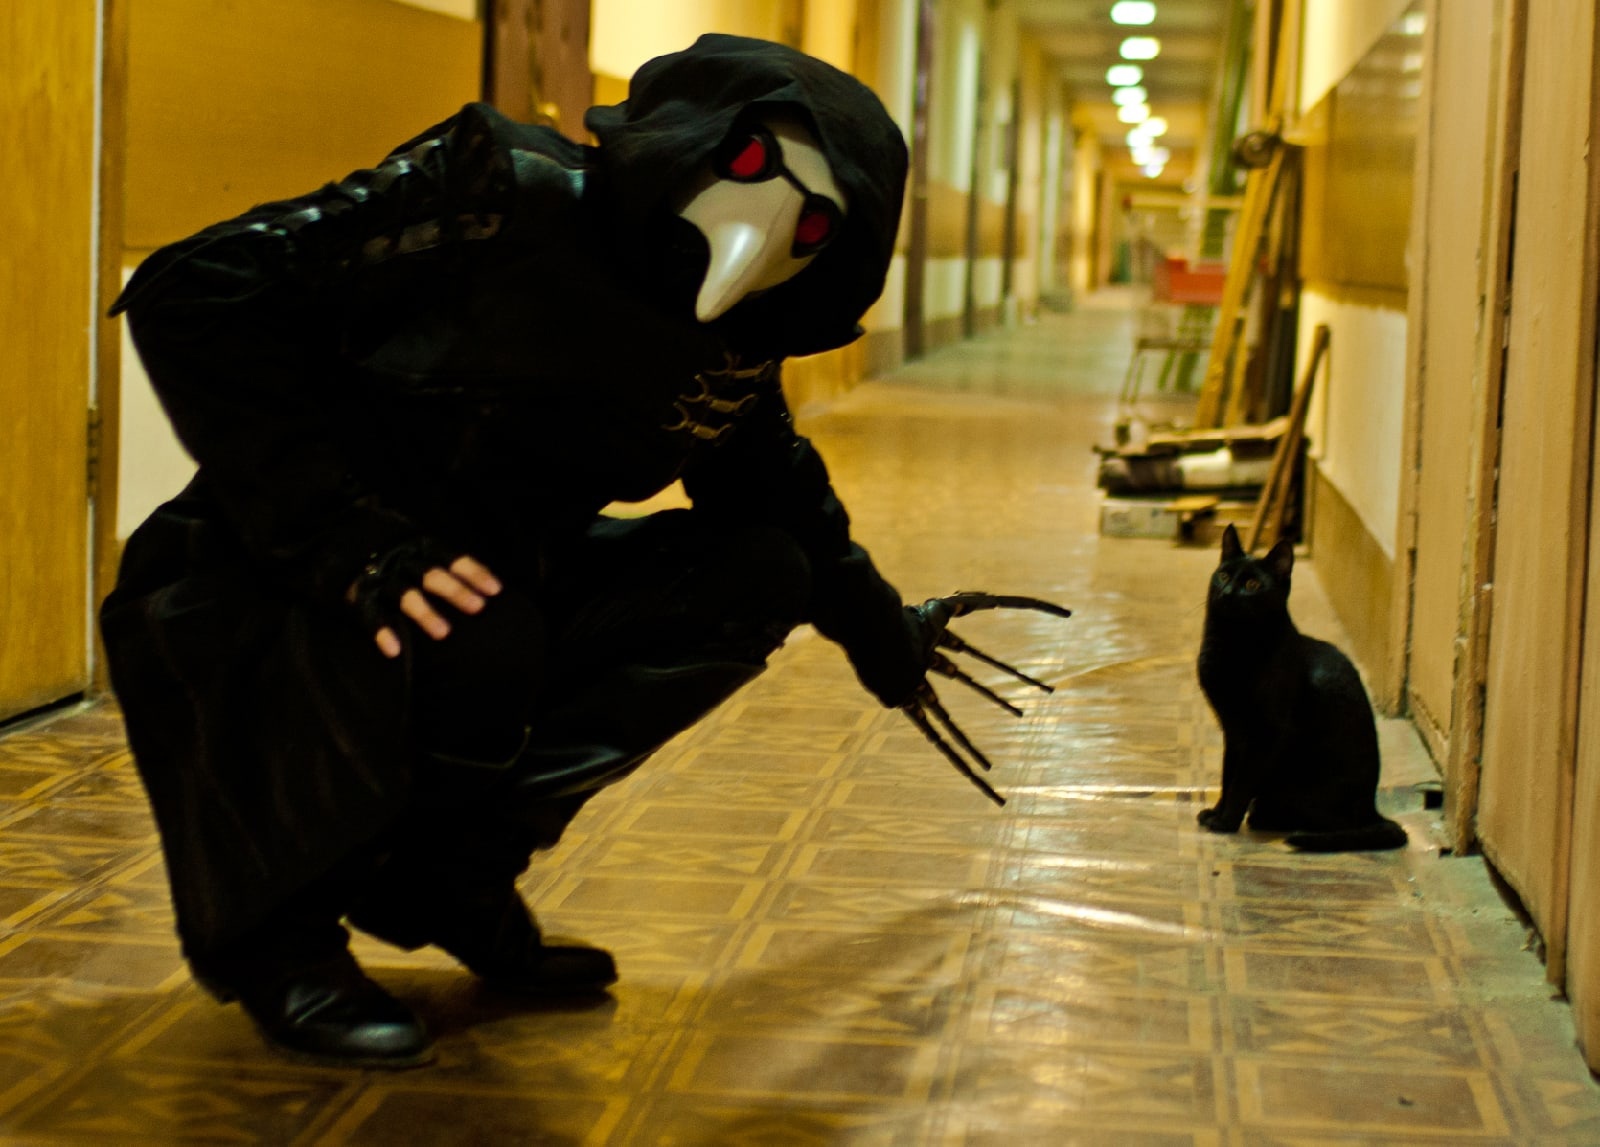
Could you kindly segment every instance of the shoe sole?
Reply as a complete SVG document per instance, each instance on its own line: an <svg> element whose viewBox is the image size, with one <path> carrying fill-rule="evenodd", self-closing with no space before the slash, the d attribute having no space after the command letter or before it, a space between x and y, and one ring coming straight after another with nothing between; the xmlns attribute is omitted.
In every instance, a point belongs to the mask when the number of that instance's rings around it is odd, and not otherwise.
<svg viewBox="0 0 1600 1147"><path fill-rule="evenodd" d="M617 982L615 978L605 981L579 985L551 985L519 982L487 977L479 977L480 986L497 994L544 1002L597 1002L610 996L608 989Z"/></svg>
<svg viewBox="0 0 1600 1147"><path fill-rule="evenodd" d="M268 1048L281 1057L297 1063L311 1066L369 1070L407 1070L428 1066L437 1060L437 1048L431 1044L424 1050L409 1056L338 1056L322 1054L289 1047L270 1038L258 1030L258 1034Z"/></svg>

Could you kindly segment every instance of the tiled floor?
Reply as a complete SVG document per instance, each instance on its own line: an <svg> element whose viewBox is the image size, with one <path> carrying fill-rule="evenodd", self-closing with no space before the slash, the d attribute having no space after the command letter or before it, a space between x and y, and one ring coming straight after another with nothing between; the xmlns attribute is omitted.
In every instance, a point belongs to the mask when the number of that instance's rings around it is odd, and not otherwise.
<svg viewBox="0 0 1600 1147"><path fill-rule="evenodd" d="M1193 821L1219 771L1220 741L1192 671L1211 553L1097 537L1090 442L1106 434L1131 335L1131 313L1103 303L942 353L805 421L827 453L863 540L910 599L970 587L1040 594L1072 605L1073 620L981 615L957 631L1058 685L1019 719L946 689L959 718L998 763L993 779L1011 803L997 810L943 763L899 715L877 709L827 642L798 634L763 678L590 808L525 884L548 928L614 949L624 973L611 1002L590 1010L517 1010L482 994L443 957L359 946L376 975L427 1014L441 1035L438 1065L399 1075L295 1067L264 1052L236 1008L219 1008L190 984L173 943L157 846L112 708L89 708L0 739L0 1141L9 1144L646 1144L1368 1145L1495 1143L1600 1144L1600 1099L1520 926L1492 892L1481 861L1440 857L1412 783L1430 774L1406 725L1384 722L1389 806L1413 836L1405 854L1295 857L1274 840L1207 836ZM1294 603L1304 629L1339 637L1307 564Z"/></svg>

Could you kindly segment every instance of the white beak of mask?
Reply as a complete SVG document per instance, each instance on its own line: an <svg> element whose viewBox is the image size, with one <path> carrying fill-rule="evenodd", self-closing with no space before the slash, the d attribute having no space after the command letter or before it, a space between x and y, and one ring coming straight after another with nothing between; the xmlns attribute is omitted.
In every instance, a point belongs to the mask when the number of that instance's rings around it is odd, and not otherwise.
<svg viewBox="0 0 1600 1147"><path fill-rule="evenodd" d="M843 229L846 201L815 138L805 126L792 119L774 117L735 129L714 154L710 170L698 180L678 213L701 230L710 247L709 265L696 301L696 318L703 323L717 319L743 299L776 286L797 275Z"/></svg>

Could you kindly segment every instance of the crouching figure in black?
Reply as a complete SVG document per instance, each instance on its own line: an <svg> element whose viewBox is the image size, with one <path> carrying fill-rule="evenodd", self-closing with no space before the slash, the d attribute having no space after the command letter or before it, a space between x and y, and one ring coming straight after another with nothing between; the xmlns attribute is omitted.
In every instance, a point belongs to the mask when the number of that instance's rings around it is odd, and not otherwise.
<svg viewBox="0 0 1600 1147"><path fill-rule="evenodd" d="M590 110L591 148L474 104L395 150L378 166L298 199L264 205L153 254L118 300L166 413L200 467L191 485L136 530L101 618L113 680L163 841L183 950L197 978L220 1000L238 999L269 1042L292 1054L343 1064L397 1068L428 1061L432 1043L421 1020L361 972L341 921L400 946L438 945L495 988L526 994L598 993L617 976L611 956L596 948L547 946L514 884L534 851L553 846L582 804L754 677L796 624L808 622L841 645L873 694L920 716L950 608L907 607L857 544L818 453L794 430L778 383L781 359L845 345L883 286L895 239L906 167L904 140L876 97L848 75L776 44L711 35L642 67L624 104ZM600 514L607 503L645 498L681 478L694 506L625 521Z"/></svg>

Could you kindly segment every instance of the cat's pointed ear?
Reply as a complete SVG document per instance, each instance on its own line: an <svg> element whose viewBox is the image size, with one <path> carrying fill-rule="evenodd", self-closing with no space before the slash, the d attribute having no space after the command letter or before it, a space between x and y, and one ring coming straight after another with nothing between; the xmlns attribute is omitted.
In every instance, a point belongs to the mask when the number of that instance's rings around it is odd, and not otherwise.
<svg viewBox="0 0 1600 1147"><path fill-rule="evenodd" d="M1293 544L1285 537L1279 540L1271 549L1266 556L1265 561L1268 567L1277 578L1287 581L1293 569L1294 559Z"/></svg>
<svg viewBox="0 0 1600 1147"><path fill-rule="evenodd" d="M1236 527L1230 522L1223 531L1221 551L1223 561L1235 560L1244 556L1244 551Z"/></svg>

